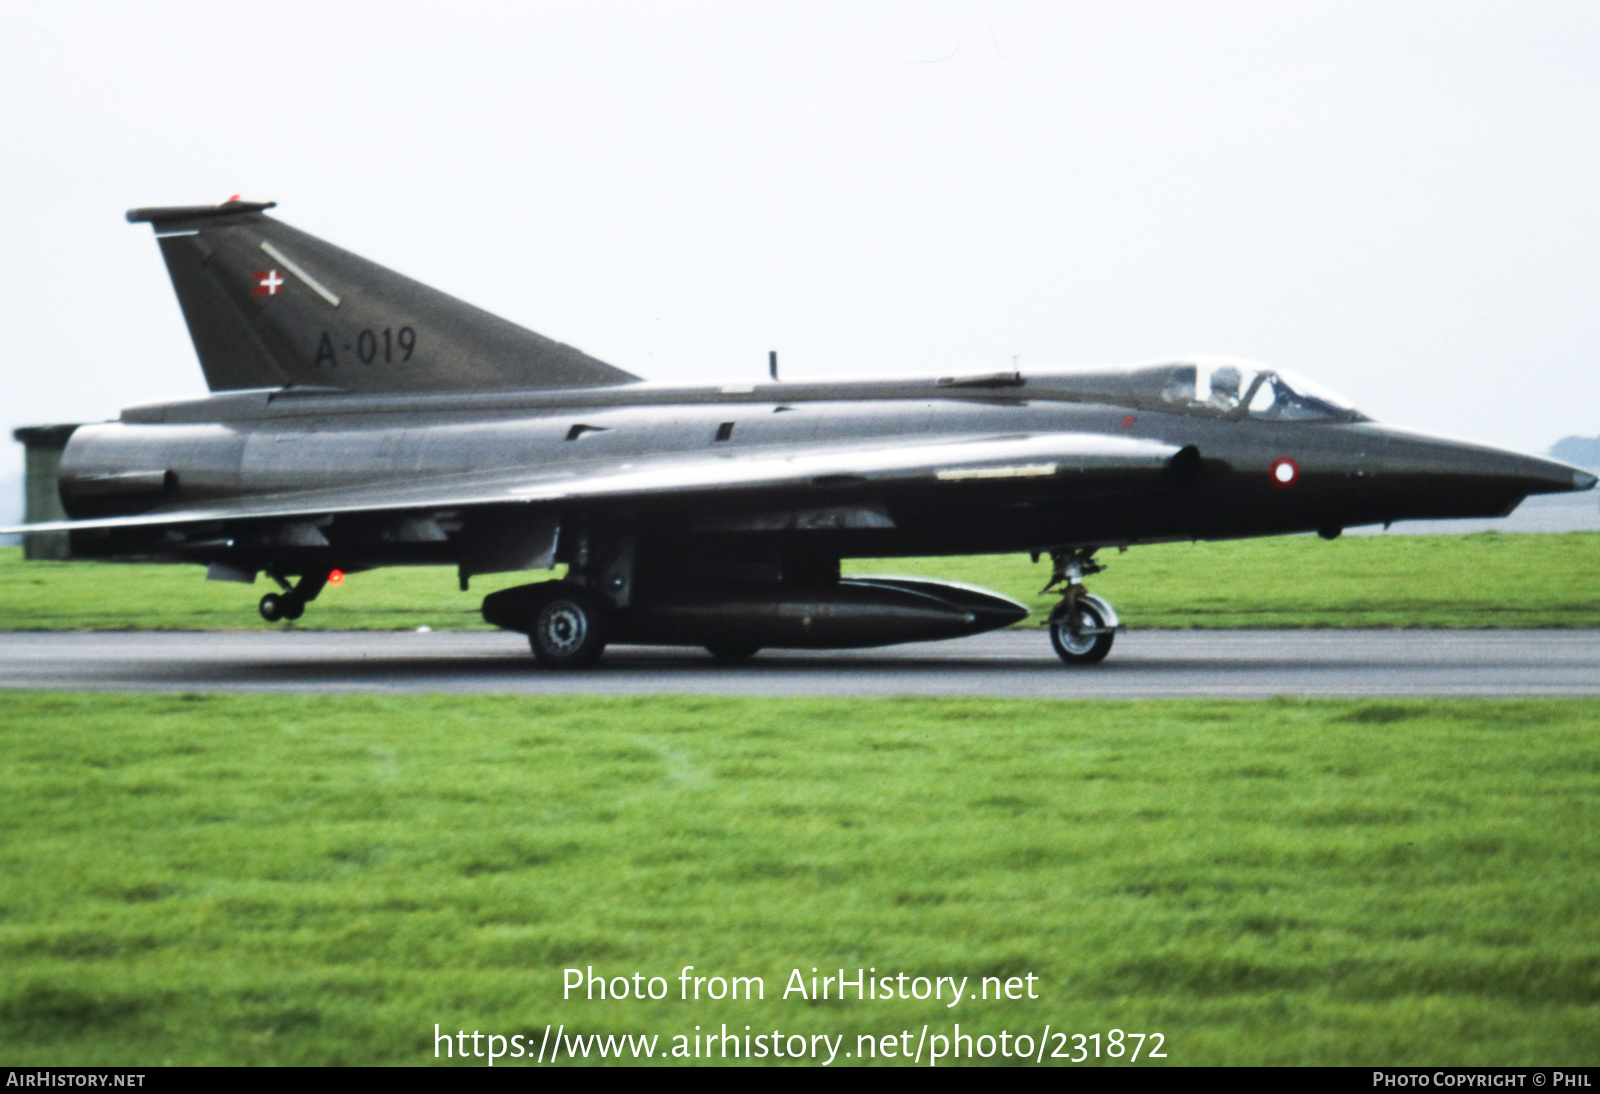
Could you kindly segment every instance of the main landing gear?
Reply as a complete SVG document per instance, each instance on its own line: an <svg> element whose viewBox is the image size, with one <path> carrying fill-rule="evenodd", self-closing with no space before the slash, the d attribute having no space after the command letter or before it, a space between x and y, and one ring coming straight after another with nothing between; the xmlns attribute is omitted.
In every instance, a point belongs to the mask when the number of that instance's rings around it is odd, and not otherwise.
<svg viewBox="0 0 1600 1094"><path fill-rule="evenodd" d="M547 593L534 611L529 640L532 651L539 663L551 668L575 668L591 666L599 660L610 637L611 608L604 598L589 588L564 582L551 582Z"/></svg>
<svg viewBox="0 0 1600 1094"><path fill-rule="evenodd" d="M1050 552L1053 568L1051 579L1040 592L1048 592L1064 583L1061 602L1052 612L1047 623L1054 651L1067 665L1086 666L1100 663L1110 652L1120 621L1109 603L1087 592L1082 580L1087 576L1103 571L1105 567L1093 560L1095 548L1074 550L1059 550Z"/></svg>
<svg viewBox="0 0 1600 1094"><path fill-rule="evenodd" d="M281 573L269 570L267 574L283 588L282 593L268 593L261 598L258 607L259 613L266 622L273 623L281 620L296 621L303 615L306 604L318 596L327 583L328 574L304 574L298 583L292 586Z"/></svg>

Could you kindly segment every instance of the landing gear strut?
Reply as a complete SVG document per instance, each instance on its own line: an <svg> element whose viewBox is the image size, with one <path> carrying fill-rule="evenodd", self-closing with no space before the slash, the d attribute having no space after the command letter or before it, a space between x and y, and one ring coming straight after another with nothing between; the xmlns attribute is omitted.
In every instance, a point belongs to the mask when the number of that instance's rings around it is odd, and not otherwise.
<svg viewBox="0 0 1600 1094"><path fill-rule="evenodd" d="M303 575L298 583L292 586L284 575L274 570L268 570L268 575L284 589L281 593L268 593L260 599L258 610L263 619L270 623L286 620L291 621L298 620L303 615L306 604L318 596L327 583L328 573L310 573Z"/></svg>
<svg viewBox="0 0 1600 1094"><path fill-rule="evenodd" d="M1120 622L1110 604L1098 597L1088 593L1083 583L1085 577L1102 571L1106 568L1093 560L1095 548L1051 551L1052 578L1040 592L1048 592L1064 584L1061 590L1063 598L1049 617L1048 625L1052 646L1065 664L1086 666L1100 663L1110 651Z"/></svg>

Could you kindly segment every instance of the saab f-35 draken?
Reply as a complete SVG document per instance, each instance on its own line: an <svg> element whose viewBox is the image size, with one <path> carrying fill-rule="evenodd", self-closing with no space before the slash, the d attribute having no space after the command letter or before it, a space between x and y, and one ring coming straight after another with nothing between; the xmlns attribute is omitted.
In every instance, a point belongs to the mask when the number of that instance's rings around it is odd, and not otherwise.
<svg viewBox="0 0 1600 1094"><path fill-rule="evenodd" d="M1203 357L1122 367L846 382L781 382L657 385L425 286L263 215L273 204L231 200L217 206L132 209L128 221L152 224L211 393L208 398L129 407L117 421L75 426L62 453L58 488L69 521L27 525L26 532L68 531L72 557L207 564L209 578L252 583L263 572L281 588L259 600L264 620L297 619L333 575L384 566L454 564L464 591L472 575L566 567L565 576L488 595L481 608L487 622L526 634L540 663L568 667L593 664L609 642L703 646L720 659L744 659L763 647L850 648L970 635L1014 623L1029 614L1022 604L983 589L939 581L841 574L841 559L1021 552L1050 557L1061 601L1049 617L1050 639L1063 662L1084 666L1104 659L1121 624L1110 604L1085 589L1098 550L1153 542L1319 533L1400 519L1503 516L1529 495L1591 488L1596 478L1565 464L1379 425L1333 394L1284 371Z"/></svg>

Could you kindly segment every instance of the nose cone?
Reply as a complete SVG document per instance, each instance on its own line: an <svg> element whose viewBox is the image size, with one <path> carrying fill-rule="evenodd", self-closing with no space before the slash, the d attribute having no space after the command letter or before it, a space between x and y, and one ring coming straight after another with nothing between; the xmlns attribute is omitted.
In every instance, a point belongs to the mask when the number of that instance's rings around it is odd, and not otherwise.
<svg viewBox="0 0 1600 1094"><path fill-rule="evenodd" d="M1525 495L1584 491L1593 488L1597 481L1596 476L1576 467L1557 461L1493 449L1481 449L1482 455L1476 458L1487 465L1485 469L1517 484Z"/></svg>
<svg viewBox="0 0 1600 1094"><path fill-rule="evenodd" d="M1596 485L1597 477L1587 471L1558 461L1520 457L1532 465L1524 464L1520 471L1520 478L1529 484L1528 494L1574 492L1591 490Z"/></svg>
<svg viewBox="0 0 1600 1094"><path fill-rule="evenodd" d="M1378 427L1372 431L1382 437L1375 446L1383 455L1370 466L1376 474L1375 495L1385 498L1396 518L1493 517L1508 515L1527 495L1585 491L1597 485L1595 475L1561 462L1497 448L1386 427Z"/></svg>
<svg viewBox="0 0 1600 1094"><path fill-rule="evenodd" d="M1524 495L1588 490L1596 484L1596 476L1562 462L1480 444L1384 427L1386 455L1390 470L1491 480L1512 487Z"/></svg>

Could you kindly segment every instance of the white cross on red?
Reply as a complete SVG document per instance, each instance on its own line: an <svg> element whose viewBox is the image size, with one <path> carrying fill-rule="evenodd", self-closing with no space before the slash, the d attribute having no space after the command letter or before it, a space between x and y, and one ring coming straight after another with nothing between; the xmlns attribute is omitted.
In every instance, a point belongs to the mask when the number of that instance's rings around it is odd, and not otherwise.
<svg viewBox="0 0 1600 1094"><path fill-rule="evenodd" d="M283 280L276 270L272 270L259 280L259 287L265 290L265 295L276 295L283 282Z"/></svg>

